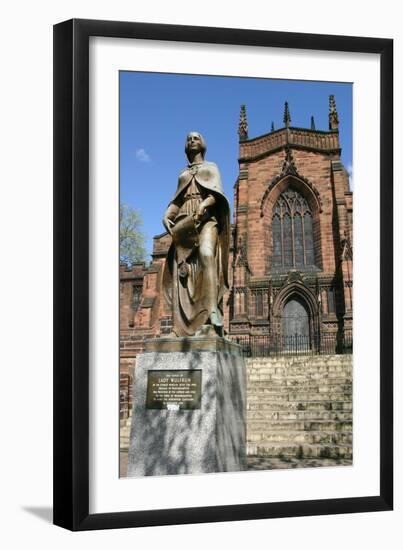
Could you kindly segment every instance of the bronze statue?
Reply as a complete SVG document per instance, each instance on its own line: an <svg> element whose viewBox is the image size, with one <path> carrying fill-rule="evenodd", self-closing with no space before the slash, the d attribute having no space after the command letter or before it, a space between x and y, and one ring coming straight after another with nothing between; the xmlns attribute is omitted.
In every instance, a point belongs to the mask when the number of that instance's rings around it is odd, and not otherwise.
<svg viewBox="0 0 403 550"><path fill-rule="evenodd" d="M220 174L216 164L205 160L206 144L201 134L192 132L187 135L185 150L189 162L187 167L180 172L177 190L164 215L163 224L172 237L172 243L168 253L163 279L164 294L173 311L173 333L177 336L192 336L217 334L223 337L223 296L228 284L228 272L229 236L230 227L229 218L229 203L223 193Z"/></svg>

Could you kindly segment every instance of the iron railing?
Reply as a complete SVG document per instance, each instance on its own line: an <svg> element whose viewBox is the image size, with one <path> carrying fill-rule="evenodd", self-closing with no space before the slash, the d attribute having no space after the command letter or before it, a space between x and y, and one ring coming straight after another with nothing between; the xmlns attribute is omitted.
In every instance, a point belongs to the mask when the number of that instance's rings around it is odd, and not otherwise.
<svg viewBox="0 0 403 550"><path fill-rule="evenodd" d="M283 355L311 355L322 354L326 355L341 354L351 354L353 347L352 331L345 331L340 334L318 334L313 337L301 335L289 335L285 336L279 335L230 335L230 339L242 346L244 357L263 357Z"/></svg>

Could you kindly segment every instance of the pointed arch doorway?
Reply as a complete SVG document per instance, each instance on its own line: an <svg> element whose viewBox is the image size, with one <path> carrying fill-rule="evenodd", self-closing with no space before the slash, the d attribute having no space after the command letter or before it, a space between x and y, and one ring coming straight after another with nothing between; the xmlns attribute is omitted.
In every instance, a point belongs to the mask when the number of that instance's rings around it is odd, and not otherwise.
<svg viewBox="0 0 403 550"><path fill-rule="evenodd" d="M282 313L282 327L283 349L287 351L306 351L311 349L311 332L310 328L311 322L308 309L303 299L298 296L292 295L289 300L285 303Z"/></svg>

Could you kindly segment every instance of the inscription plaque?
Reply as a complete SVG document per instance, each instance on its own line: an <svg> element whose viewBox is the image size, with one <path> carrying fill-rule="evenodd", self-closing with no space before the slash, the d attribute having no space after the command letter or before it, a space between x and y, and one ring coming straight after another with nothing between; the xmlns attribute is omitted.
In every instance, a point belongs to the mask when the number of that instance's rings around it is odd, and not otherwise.
<svg viewBox="0 0 403 550"><path fill-rule="evenodd" d="M147 384L146 409L190 410L201 409L201 370L150 370L148 374Z"/></svg>

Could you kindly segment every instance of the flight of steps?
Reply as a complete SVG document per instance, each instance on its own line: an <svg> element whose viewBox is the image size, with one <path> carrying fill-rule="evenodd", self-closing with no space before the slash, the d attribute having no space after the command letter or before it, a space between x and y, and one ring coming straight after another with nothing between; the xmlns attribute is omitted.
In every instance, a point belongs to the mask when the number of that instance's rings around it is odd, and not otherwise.
<svg viewBox="0 0 403 550"><path fill-rule="evenodd" d="M128 451L130 442L130 437L131 419L131 415L127 418L128 419L120 420L120 451L123 452Z"/></svg>
<svg viewBox="0 0 403 550"><path fill-rule="evenodd" d="M343 459L344 463L352 458L352 355L284 356L273 358L246 358L247 375L247 456L289 460L316 459L317 465L326 464L326 459Z"/></svg>

